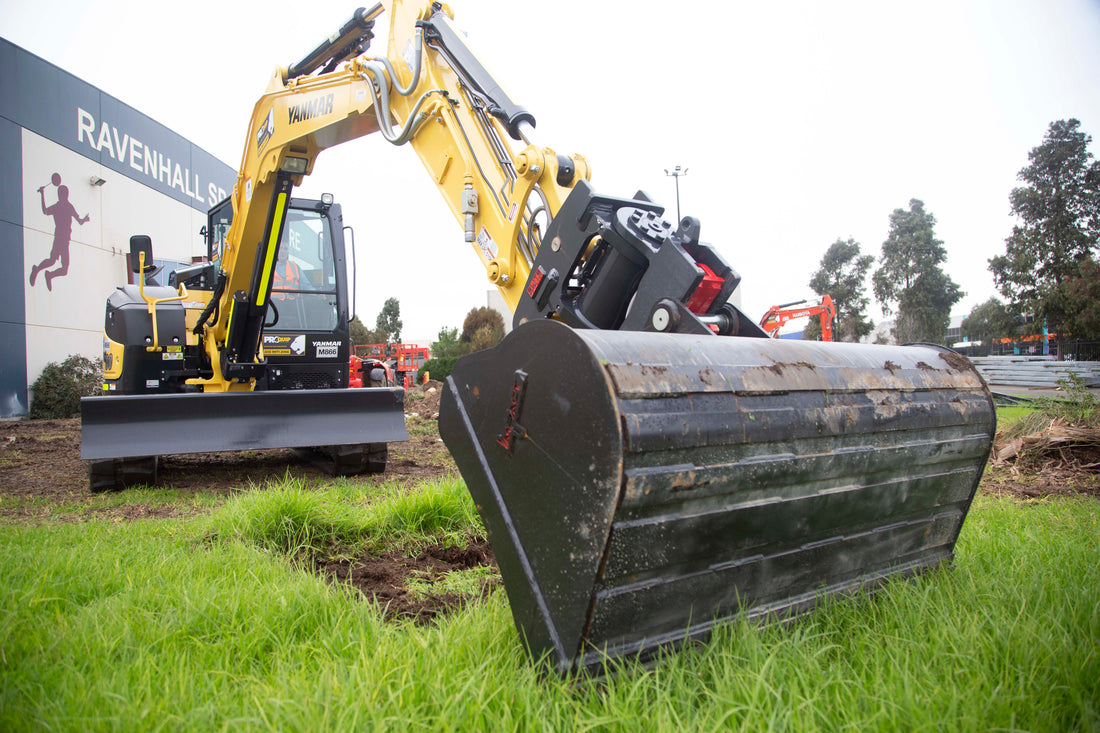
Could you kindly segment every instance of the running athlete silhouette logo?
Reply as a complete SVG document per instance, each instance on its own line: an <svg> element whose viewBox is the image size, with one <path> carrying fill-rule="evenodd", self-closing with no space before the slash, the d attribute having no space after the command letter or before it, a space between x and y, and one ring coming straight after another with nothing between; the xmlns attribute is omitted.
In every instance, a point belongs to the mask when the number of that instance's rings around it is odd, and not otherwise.
<svg viewBox="0 0 1100 733"><path fill-rule="evenodd" d="M54 218L54 236L52 248L49 258L32 267L28 283L33 287L40 272L60 260L60 267L44 272L47 289L52 291L52 280L67 274L69 263L69 251L73 221L82 225L90 221L90 215L80 216L69 199L69 188L61 183L61 175L55 172L51 177L51 184L57 187L57 202L47 208L44 191L46 186L38 187L43 214Z"/></svg>

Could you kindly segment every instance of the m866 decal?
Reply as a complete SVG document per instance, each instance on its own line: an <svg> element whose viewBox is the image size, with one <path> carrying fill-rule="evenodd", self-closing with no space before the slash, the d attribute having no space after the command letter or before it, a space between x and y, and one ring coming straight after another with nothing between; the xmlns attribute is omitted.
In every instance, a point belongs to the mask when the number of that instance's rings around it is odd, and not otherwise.
<svg viewBox="0 0 1100 733"><path fill-rule="evenodd" d="M342 343L340 340L334 341L317 341L313 342L315 349L315 358L336 358L339 354L339 349Z"/></svg>

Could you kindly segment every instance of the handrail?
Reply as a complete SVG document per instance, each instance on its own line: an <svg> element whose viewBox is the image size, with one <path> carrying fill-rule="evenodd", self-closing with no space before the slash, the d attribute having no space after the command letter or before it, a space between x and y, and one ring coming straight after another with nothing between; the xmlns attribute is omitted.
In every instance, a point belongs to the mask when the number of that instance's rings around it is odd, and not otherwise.
<svg viewBox="0 0 1100 733"><path fill-rule="evenodd" d="M146 295L144 290L145 270L145 251L138 252L139 260L139 293L147 305L152 321L152 332L153 342L152 346L146 346L146 352L157 352L163 350L159 343L156 308L160 303L183 300L189 296L183 282L178 285L177 295L163 298L153 298Z"/></svg>

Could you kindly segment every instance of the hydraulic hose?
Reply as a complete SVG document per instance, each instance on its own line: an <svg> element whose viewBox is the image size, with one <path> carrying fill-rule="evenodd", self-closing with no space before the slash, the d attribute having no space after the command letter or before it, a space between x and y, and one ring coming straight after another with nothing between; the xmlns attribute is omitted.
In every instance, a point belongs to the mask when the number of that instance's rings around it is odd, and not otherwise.
<svg viewBox="0 0 1100 733"><path fill-rule="evenodd" d="M418 84L420 75L423 50L423 30L418 27L415 32L415 53L412 66L412 76L408 85L401 85L390 61L384 57L369 58L364 65L365 71L360 75L369 82L372 99L380 124L379 128L382 135L390 144L401 145L409 141L427 117L420 109L431 94L446 94L446 90L434 89L424 92L415 103L412 111L403 128L396 134L388 101L389 97L389 83L393 84L395 90L402 96L410 96Z"/></svg>

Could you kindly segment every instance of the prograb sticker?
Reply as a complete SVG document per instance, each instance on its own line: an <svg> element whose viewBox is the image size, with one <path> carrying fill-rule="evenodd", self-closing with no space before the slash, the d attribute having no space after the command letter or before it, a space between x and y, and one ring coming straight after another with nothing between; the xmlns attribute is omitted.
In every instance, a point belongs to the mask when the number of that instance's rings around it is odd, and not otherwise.
<svg viewBox="0 0 1100 733"><path fill-rule="evenodd" d="M300 356L304 354L306 349L306 336L302 334L263 334L263 345L265 356Z"/></svg>

